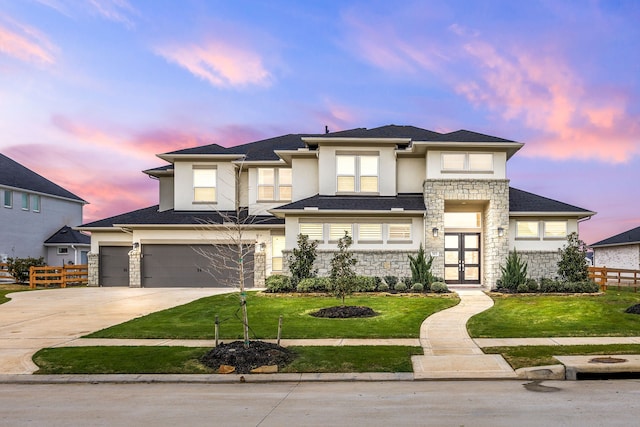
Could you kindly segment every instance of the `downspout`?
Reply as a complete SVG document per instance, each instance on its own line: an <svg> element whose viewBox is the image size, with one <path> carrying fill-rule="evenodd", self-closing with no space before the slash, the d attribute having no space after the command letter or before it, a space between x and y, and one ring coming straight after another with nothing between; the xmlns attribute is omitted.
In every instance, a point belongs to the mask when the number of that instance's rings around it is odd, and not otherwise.
<svg viewBox="0 0 640 427"><path fill-rule="evenodd" d="M77 257L78 259L77 248L74 246L76 245L71 245L71 247L74 251L74 265L78 265L78 262Z"/></svg>

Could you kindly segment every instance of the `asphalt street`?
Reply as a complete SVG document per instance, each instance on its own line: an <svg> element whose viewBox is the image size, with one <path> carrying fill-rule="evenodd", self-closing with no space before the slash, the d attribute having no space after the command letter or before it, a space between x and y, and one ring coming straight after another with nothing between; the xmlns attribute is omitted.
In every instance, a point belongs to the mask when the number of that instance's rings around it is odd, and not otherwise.
<svg viewBox="0 0 640 427"><path fill-rule="evenodd" d="M542 383L509 380L505 381L429 381L296 383L230 384L138 384L87 383L83 384L0 384L0 425L7 426L217 426L510 426L636 426L640 408L640 380L597 381L551 381Z"/></svg>

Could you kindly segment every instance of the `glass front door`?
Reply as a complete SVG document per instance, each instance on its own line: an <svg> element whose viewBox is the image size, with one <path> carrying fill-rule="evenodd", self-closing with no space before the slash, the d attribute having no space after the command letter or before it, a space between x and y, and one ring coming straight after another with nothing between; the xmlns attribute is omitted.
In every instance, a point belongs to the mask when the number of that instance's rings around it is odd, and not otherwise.
<svg viewBox="0 0 640 427"><path fill-rule="evenodd" d="M480 284L480 233L445 233L445 282L448 284Z"/></svg>

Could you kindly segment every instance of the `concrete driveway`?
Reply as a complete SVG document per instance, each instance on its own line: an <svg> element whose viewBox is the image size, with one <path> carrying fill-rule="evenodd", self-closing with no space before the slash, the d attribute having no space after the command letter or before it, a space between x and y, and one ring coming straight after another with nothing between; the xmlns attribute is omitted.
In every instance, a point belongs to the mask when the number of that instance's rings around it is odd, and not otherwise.
<svg viewBox="0 0 640 427"><path fill-rule="evenodd" d="M187 303L206 296L232 292L232 288L168 288L156 289L140 288L67 288L14 293L8 295L12 300L0 306L0 374L30 374L38 369L31 359L35 352L43 348L56 346L92 332L147 314Z"/></svg>

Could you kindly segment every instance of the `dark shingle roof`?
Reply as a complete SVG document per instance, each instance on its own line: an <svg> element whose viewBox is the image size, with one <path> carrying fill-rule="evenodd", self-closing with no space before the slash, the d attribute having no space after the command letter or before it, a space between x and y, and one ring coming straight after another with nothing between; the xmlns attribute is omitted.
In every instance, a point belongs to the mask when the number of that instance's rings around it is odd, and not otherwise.
<svg viewBox="0 0 640 427"><path fill-rule="evenodd" d="M83 199L18 163L4 155L0 153L0 185L4 185L21 189L75 200L86 203Z"/></svg>
<svg viewBox="0 0 640 427"><path fill-rule="evenodd" d="M235 212L189 211L176 211L172 209L160 212L158 211L159 205L152 206L81 225L80 228L96 228L111 227L115 224L140 225L194 225L206 223L222 224L227 219L235 217ZM270 216L253 216L243 220L243 224L270 225L284 224L284 220Z"/></svg>
<svg viewBox="0 0 640 427"><path fill-rule="evenodd" d="M403 138L416 141L455 142L515 142L510 140L465 130L461 130L444 134L413 126L388 125L371 129L359 128L322 134L289 134L226 148L217 144L213 144L170 152L164 154L171 155L200 155L233 154L247 154L246 161L257 161L280 160L273 150L294 150L305 147L305 143L301 140L306 137L337 138Z"/></svg>
<svg viewBox="0 0 640 427"><path fill-rule="evenodd" d="M43 243L48 244L73 244L90 245L90 237L82 233L67 226L64 226L56 232Z"/></svg>
<svg viewBox="0 0 640 427"><path fill-rule="evenodd" d="M629 230L608 238L600 241L589 246L593 247L611 245L620 245L629 244L640 243L640 226L633 229Z"/></svg>
<svg viewBox="0 0 640 427"><path fill-rule="evenodd" d="M400 194L397 196L323 196L317 195L285 205L279 207L273 210L301 210L307 207L316 207L320 210L331 210L360 211L364 210L381 211L390 210L393 208L403 208L404 210L421 211L425 211L424 198L422 194L412 194Z"/></svg>
<svg viewBox="0 0 640 427"><path fill-rule="evenodd" d="M509 212L554 212L578 213L593 214L589 210L551 199L511 187L509 189Z"/></svg>

